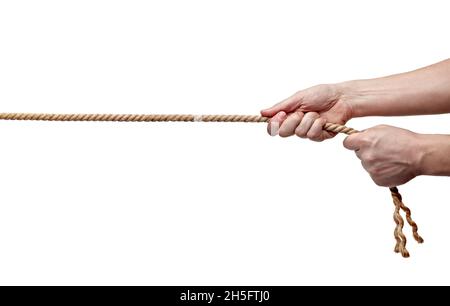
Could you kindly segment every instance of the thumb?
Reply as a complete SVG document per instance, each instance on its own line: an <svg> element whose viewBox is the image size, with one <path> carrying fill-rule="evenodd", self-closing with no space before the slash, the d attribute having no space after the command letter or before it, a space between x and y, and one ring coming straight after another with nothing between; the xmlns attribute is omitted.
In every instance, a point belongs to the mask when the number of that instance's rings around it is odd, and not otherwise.
<svg viewBox="0 0 450 306"><path fill-rule="evenodd" d="M361 133L355 133L346 137L343 142L343 145L346 149L356 151L360 149L361 143Z"/></svg>
<svg viewBox="0 0 450 306"><path fill-rule="evenodd" d="M298 92L290 97L280 102L269 108L265 109L261 111L261 115L267 117L272 117L276 114L282 111L289 113L295 110L300 106L302 97Z"/></svg>

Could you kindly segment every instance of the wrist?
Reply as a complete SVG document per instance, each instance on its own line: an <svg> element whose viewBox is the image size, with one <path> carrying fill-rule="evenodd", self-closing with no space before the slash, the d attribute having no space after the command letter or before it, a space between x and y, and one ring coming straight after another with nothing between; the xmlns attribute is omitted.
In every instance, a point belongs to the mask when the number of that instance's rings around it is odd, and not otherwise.
<svg viewBox="0 0 450 306"><path fill-rule="evenodd" d="M404 108L399 101L410 100L413 95L410 89L406 86L395 77L389 77L370 79L347 81L336 85L340 93L340 100L347 104L352 111L352 117L378 116L388 116L405 114L410 112L402 108Z"/></svg>
<svg viewBox="0 0 450 306"><path fill-rule="evenodd" d="M417 150L418 154L418 167L417 165L418 175L450 175L450 136L446 135L430 135L418 134L418 146Z"/></svg>
<svg viewBox="0 0 450 306"><path fill-rule="evenodd" d="M370 85L366 84L371 80L353 80L336 84L336 89L339 93L339 97L340 101L347 105L350 111L352 118L363 117L372 115L370 112L371 105L376 99L370 89Z"/></svg>

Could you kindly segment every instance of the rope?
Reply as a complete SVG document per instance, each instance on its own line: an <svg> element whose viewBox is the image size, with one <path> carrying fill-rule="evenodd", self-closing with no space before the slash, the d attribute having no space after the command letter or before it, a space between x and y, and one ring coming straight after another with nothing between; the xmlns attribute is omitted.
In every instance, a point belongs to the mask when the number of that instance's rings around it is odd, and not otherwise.
<svg viewBox="0 0 450 306"><path fill-rule="evenodd" d="M54 121L101 121L124 122L237 122L260 123L268 122L270 118L250 115L206 115L172 114L58 114L36 113L0 113L0 120ZM396 243L394 251L406 258L410 256L406 246L407 239L403 232L404 221L400 213L403 209L408 223L412 227L413 236L418 243L423 243L423 239L418 233L418 227L411 217L411 210L403 203L401 195L396 187L391 187L390 192L395 206L394 219L396 226L394 232L394 236ZM349 135L360 132L347 126L331 123L326 123L323 128L324 130L335 133L341 133Z"/></svg>

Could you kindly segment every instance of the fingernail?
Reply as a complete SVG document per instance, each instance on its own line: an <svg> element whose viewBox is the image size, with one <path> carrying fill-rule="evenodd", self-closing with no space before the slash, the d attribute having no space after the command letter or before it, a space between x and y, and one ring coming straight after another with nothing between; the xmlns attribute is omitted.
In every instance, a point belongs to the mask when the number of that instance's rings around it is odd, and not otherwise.
<svg viewBox="0 0 450 306"><path fill-rule="evenodd" d="M279 123L277 122L271 122L270 125L270 135L272 136L276 136L278 135L279 127Z"/></svg>

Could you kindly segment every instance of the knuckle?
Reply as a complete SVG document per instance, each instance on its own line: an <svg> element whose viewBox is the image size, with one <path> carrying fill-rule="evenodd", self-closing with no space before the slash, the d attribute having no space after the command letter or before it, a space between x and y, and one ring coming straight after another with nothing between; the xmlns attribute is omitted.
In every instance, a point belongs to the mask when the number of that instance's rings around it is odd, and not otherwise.
<svg viewBox="0 0 450 306"><path fill-rule="evenodd" d="M367 132L360 134L359 140L364 144L367 144L371 142L371 137L369 133Z"/></svg>
<svg viewBox="0 0 450 306"><path fill-rule="evenodd" d="M362 159L366 162L369 163L373 163L375 161L375 157L372 153L368 152L370 153L364 153L366 154L362 155Z"/></svg>
<svg viewBox="0 0 450 306"><path fill-rule="evenodd" d="M381 125L377 125L376 128L380 129L384 128L387 128L389 126L385 124L379 124Z"/></svg>
<svg viewBox="0 0 450 306"><path fill-rule="evenodd" d="M370 174L371 174L371 169L370 165L369 165L363 160L361 160L361 164L362 166L365 170L367 172Z"/></svg>
<svg viewBox="0 0 450 306"><path fill-rule="evenodd" d="M298 120L299 118L300 122L303 118L304 116L304 114L302 111L298 111L298 110L294 112L293 115L295 114Z"/></svg>
<svg viewBox="0 0 450 306"><path fill-rule="evenodd" d="M309 113L309 118L312 118L310 119L315 120L319 118L319 114L316 112L309 112L308 115Z"/></svg>
<svg viewBox="0 0 450 306"><path fill-rule="evenodd" d="M375 176L378 177L380 176L382 171L381 170L381 169L377 167L373 167L370 169L370 173Z"/></svg>
<svg viewBox="0 0 450 306"><path fill-rule="evenodd" d="M314 140L318 139L320 135L320 131L313 130L309 130L306 135L309 139Z"/></svg>

